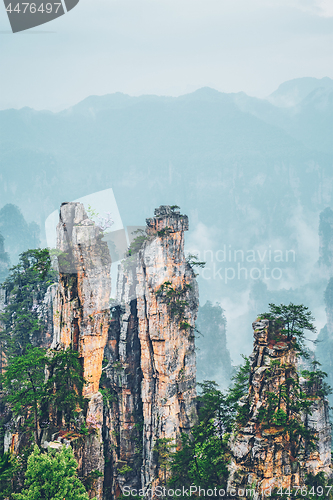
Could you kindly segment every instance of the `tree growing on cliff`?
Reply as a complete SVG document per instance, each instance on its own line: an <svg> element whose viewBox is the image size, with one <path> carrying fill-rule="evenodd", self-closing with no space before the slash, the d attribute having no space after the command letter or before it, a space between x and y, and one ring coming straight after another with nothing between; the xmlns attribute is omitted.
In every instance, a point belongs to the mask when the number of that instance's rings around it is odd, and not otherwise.
<svg viewBox="0 0 333 500"><path fill-rule="evenodd" d="M2 457L0 457L0 500L5 500L9 498L13 491L14 487L14 479L18 469L19 465L17 458L8 452L4 453Z"/></svg>
<svg viewBox="0 0 333 500"><path fill-rule="evenodd" d="M225 487L228 475L227 466L228 459L227 454L227 444L231 428L230 411L228 407L226 395L219 391L215 382L211 381L204 381L200 386L202 391L197 400L198 406L198 422L192 429L192 438L185 434L182 435L181 448L173 455L170 467L171 474L169 485L173 488L189 487L193 484L204 488Z"/></svg>
<svg viewBox="0 0 333 500"><path fill-rule="evenodd" d="M84 405L84 399L82 395L84 380L82 374L82 368L78 359L78 353L70 350L55 351L46 353L43 349L29 346L24 354L10 359L5 372L0 378L5 392L5 400L10 406L15 415L24 417L25 432L33 432L35 443L40 447L43 434L43 422L54 415L54 426L62 427L63 420L68 429L71 424L75 425L76 410Z"/></svg>
<svg viewBox="0 0 333 500"><path fill-rule="evenodd" d="M42 453L36 445L33 452L28 459L28 465L25 478L25 488L21 493L13 494L13 499L18 500L89 500L89 497L83 485L77 476L77 464L71 447L64 447L59 451L51 451Z"/></svg>
<svg viewBox="0 0 333 500"><path fill-rule="evenodd" d="M9 275L3 284L6 294L6 307L4 312L0 316L3 327L0 336L0 340L7 356L15 356L24 354L28 346L36 344L36 340L43 330L43 326L38 316L38 306L42 301L48 286L56 280L56 274L51 265L51 258L48 249L40 250L29 250L21 254L18 265L11 268Z"/></svg>
<svg viewBox="0 0 333 500"><path fill-rule="evenodd" d="M75 426L75 418L78 408L83 409L86 401L82 395L82 391L85 383L82 373L82 367L80 362L78 353L67 348L66 350L54 351L49 352L46 366L48 373L48 377L45 383L45 395L44 404L47 408L49 413L55 415L57 426L61 426L64 422L68 430L73 423Z"/></svg>
<svg viewBox="0 0 333 500"><path fill-rule="evenodd" d="M269 306L269 312L260 315L261 318L271 319L275 321L275 323L280 329L281 334L286 337L286 341L291 341L296 351L305 358L309 357L305 344L306 339L305 332L316 333L316 328L314 324L314 318L309 310L309 308L303 305L296 305L292 303L288 305L281 304L277 305L270 303Z"/></svg>
<svg viewBox="0 0 333 500"><path fill-rule="evenodd" d="M207 488L226 488L228 476L228 468L229 456L228 441L236 419L242 411L240 400L248 392L250 363L248 359L244 357L244 364L238 368L237 372L233 378L233 386L225 393L221 392L214 381L205 381L199 384L200 393L197 399L198 417L198 422L192 429L192 438L184 433L181 438L181 447L173 454L170 466L171 476L169 480L170 487L188 487L192 484Z"/></svg>
<svg viewBox="0 0 333 500"><path fill-rule="evenodd" d="M39 426L39 421L41 414L41 405L42 401L45 396L45 367L47 360L45 353L42 349L36 348L28 348L25 354L17 357L12 360L6 368L5 374L1 378L2 383L5 390L5 399L10 405L15 415L19 415L25 417L25 426L29 429L33 429L35 443L40 447L42 432Z"/></svg>

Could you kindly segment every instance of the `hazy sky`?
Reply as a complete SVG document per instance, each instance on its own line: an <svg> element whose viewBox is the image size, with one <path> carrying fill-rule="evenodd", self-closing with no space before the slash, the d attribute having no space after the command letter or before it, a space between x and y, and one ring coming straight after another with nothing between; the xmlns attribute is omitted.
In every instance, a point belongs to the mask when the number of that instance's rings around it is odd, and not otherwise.
<svg viewBox="0 0 333 500"><path fill-rule="evenodd" d="M146 94L177 95L187 93L203 86L210 86L224 92L243 92L260 97L266 97L284 81L302 76L333 77L333 0L80 0L79 4L70 12L55 21L26 32L12 34L3 3L0 4L0 109L26 106L56 110L69 106L92 94L101 95L118 91L134 95Z"/></svg>

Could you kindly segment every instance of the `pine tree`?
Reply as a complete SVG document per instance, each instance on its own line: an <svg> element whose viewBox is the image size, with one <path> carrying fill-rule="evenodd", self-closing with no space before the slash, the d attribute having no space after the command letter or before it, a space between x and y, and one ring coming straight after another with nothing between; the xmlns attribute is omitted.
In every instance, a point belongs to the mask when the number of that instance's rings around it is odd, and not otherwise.
<svg viewBox="0 0 333 500"><path fill-rule="evenodd" d="M89 497L83 485L77 476L77 464L71 447L64 447L59 451L51 451L42 453L36 445L33 452L29 457L25 480L24 488L21 493L13 494L13 499L18 500L89 500Z"/></svg>

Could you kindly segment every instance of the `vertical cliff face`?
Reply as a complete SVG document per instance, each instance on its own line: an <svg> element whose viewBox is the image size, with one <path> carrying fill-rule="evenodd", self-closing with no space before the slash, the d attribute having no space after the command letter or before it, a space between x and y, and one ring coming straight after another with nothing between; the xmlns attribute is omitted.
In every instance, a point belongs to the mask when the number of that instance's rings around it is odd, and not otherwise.
<svg viewBox="0 0 333 500"><path fill-rule="evenodd" d="M66 203L61 206L59 223L57 227L57 248L61 253L58 258L59 266L59 283L53 307L54 329L53 347L60 345L73 348L78 351L83 361L83 375L87 382L85 389L85 395L90 396L98 392L102 366L103 355L108 333L109 321L109 303L111 288L110 270L111 262L107 244L101 240L103 235L102 231L88 218L82 203Z"/></svg>
<svg viewBox="0 0 333 500"><path fill-rule="evenodd" d="M111 287L110 272L111 261L107 243L102 241L103 233L87 216L82 203L66 203L61 206L59 223L57 227L57 247L60 253L58 257L59 271L59 282L53 304L53 340L52 347L70 347L79 352L83 368L83 375L87 383L84 389L84 394L89 400L86 418L87 427L94 431L86 438L83 448L77 450L80 472L84 477L95 471L99 471L103 475L104 467L103 442L102 437L103 413L103 400L102 395L99 391L99 384L102 371L103 356L108 334L110 310L109 303ZM102 477L95 481L94 492L98 500L102 499L103 491L103 481Z"/></svg>
<svg viewBox="0 0 333 500"><path fill-rule="evenodd" d="M249 393L242 402L243 416L230 440L231 454L230 475L228 485L229 490L233 488L254 487L260 495L262 490L303 486L305 472L317 473L321 471L331 475L331 460L330 427L328 415L328 403L322 398L308 393L307 400L311 402L310 411L300 410L301 392L306 390L297 372L297 355L292 345L269 320L261 320L253 323L255 341L253 353L250 357L251 368ZM312 431L314 437L319 437L319 441L313 449L302 439L298 430L302 424L304 429Z"/></svg>
<svg viewBox="0 0 333 500"><path fill-rule="evenodd" d="M106 349L109 363L106 373L117 395L118 428L119 435L117 455L114 459L116 473L113 488L116 493L124 482L145 486L166 480L160 456L161 447L176 443L181 433L188 431L196 415L195 404L195 367L194 330L198 304L198 291L194 273L184 256L184 233L188 228L188 219L165 205L155 210L155 217L147 220L146 236L140 236L142 245L138 252L130 257L121 265L117 287L117 306ZM124 465L133 470L125 474L119 474L119 469L124 471Z"/></svg>
<svg viewBox="0 0 333 500"><path fill-rule="evenodd" d="M59 255L59 282L53 302L53 347L62 346L77 349L82 359L84 376L88 383L84 393L89 399L86 423L93 422L95 432L86 439L84 447L76 453L82 474L86 475L97 469L104 472L104 478L97 481L95 488L98 499L120 496L124 485L139 488L166 480L162 457L165 448L176 444L182 432L187 432L196 417L195 400L195 365L194 332L198 303L198 291L194 273L184 256L184 233L188 228L188 219L168 207L161 207L155 211L155 217L147 220L146 234L139 236L130 249L131 256L120 266L117 287L117 298L110 311L110 259L106 243L101 241L101 232L87 216L82 205L78 203L62 204L57 231ZM103 366L103 355L107 363Z"/></svg>

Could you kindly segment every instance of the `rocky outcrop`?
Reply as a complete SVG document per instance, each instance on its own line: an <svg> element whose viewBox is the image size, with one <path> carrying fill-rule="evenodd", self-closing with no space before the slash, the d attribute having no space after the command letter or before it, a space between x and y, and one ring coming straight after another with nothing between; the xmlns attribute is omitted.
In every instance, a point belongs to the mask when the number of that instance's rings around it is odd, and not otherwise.
<svg viewBox="0 0 333 500"><path fill-rule="evenodd" d="M302 399L301 390L306 391L305 380L300 379L297 370L297 357L291 341L287 339L273 321L263 319L253 323L255 341L253 353L250 357L251 367L249 394L243 398L238 424L230 440L231 456L228 490L254 488L260 497L277 488L291 488L304 485L305 472L317 473L322 471L331 476L331 460L330 427L328 415L328 405L327 400L310 393L306 396L311 405L308 411L298 404ZM300 435L299 426L312 432L314 448ZM319 438L318 443L314 438Z"/></svg>
<svg viewBox="0 0 333 500"><path fill-rule="evenodd" d="M155 217L148 219L146 233L131 246L137 249L138 241L142 246L136 254L132 255L120 266L117 287L117 298L105 353L109 362L106 368L107 382L115 397L106 416L107 426L115 431L113 437L109 435L109 449L113 448L112 457L114 480L109 486L115 496L121 492L123 484L143 487L165 481L166 472L161 459L162 448L177 444L181 432L188 432L196 417L195 400L195 367L194 330L198 304L198 290L194 272L184 257L184 233L188 228L188 219L165 205L155 211ZM116 416L116 422L112 422L112 416Z"/></svg>
<svg viewBox="0 0 333 500"><path fill-rule="evenodd" d="M188 219L167 206L155 210L155 217L147 220L146 232L132 243L128 257L119 268L117 287L117 298L110 311L110 259L107 244L102 241L102 233L87 216L82 205L78 203L68 203L61 206L57 235L59 282L45 297L41 314L48 326L47 310L53 307L53 337L52 348L70 347L78 351L82 360L83 374L88 383L84 395L90 399L85 422L91 431L83 446L76 450L80 473L86 477L98 471L105 475L94 481L94 494L99 498L119 497L125 484L137 488L165 481L166 471L161 457L165 450L176 445L182 432L188 432L196 417L195 398L195 365L194 332L198 303L198 291L195 275L184 254L184 233L188 228ZM107 363L103 367L103 356Z"/></svg>
<svg viewBox="0 0 333 500"><path fill-rule="evenodd" d="M81 203L63 203L60 210L60 219L57 228L57 240L59 275L59 282L53 302L53 337L52 348L67 347L77 350L82 361L83 375L87 383L84 388L84 396L89 399L86 420L86 424L90 432L83 445L77 452L80 473L86 477L97 472L97 476L94 482L94 494L98 500L102 499L103 489L104 456L102 433L103 417L103 396L98 392L102 368L103 356L108 334L110 313L109 304L111 288L110 270L111 262L107 244L102 241L103 233L88 217Z"/></svg>
<svg viewBox="0 0 333 500"><path fill-rule="evenodd" d="M102 239L103 233L88 217L81 203L63 203L60 210L60 219L57 229L57 249L61 252L58 258L59 272L59 284L53 306L54 334L52 348L59 346L70 347L78 351L83 361L83 375L87 382L84 392L85 396L90 396L98 392L102 368L103 354L107 339L109 324L109 302L111 290L110 268L111 260L107 245Z"/></svg>

